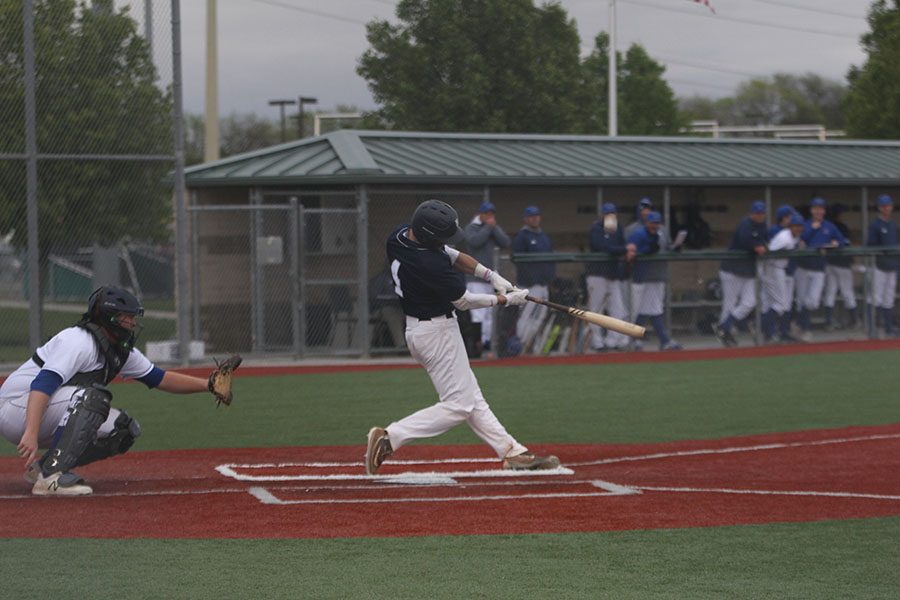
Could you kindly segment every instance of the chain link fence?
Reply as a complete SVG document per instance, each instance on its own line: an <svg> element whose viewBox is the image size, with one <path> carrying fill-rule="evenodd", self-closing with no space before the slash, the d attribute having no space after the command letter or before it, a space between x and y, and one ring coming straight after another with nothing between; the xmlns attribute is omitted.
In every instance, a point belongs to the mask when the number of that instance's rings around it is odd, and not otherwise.
<svg viewBox="0 0 900 600"><path fill-rule="evenodd" d="M40 341L76 321L85 308L87 297L98 285L117 284L132 290L143 302L147 310L139 345L174 339L176 327L174 295L174 249L172 184L165 179L175 164L173 125L173 2L156 0L74 2L69 0L29 0L5 3L0 20L0 38L9 43L0 62L0 319L0 362L13 363L23 360L33 351L29 323L40 323ZM30 298L32 277L38 277L42 298ZM42 308L39 321L29 317L35 308Z"/></svg>

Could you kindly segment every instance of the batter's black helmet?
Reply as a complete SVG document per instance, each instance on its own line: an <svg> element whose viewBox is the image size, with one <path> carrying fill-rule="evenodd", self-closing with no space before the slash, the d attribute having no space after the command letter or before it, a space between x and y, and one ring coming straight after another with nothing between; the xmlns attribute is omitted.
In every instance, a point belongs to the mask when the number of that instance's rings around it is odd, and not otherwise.
<svg viewBox="0 0 900 600"><path fill-rule="evenodd" d="M416 209L413 215L411 227L417 241L427 246L438 247L449 242L459 232L458 215L455 209L447 203L434 199L430 199L420 204Z"/></svg>
<svg viewBox="0 0 900 600"><path fill-rule="evenodd" d="M99 288L92 293L88 301L88 309L84 316L84 320L93 321L108 331L120 345L133 347L137 332L120 325L118 319L118 315L123 313L135 316L143 316L144 310L140 302L133 294L122 288L115 286L105 286Z"/></svg>

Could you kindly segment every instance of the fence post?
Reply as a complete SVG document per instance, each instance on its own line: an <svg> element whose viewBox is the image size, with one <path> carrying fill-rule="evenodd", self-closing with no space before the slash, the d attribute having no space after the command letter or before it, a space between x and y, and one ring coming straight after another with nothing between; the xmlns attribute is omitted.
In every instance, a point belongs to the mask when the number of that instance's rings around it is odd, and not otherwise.
<svg viewBox="0 0 900 600"><path fill-rule="evenodd" d="M289 275L291 286L292 343L295 357L299 357L302 352L300 318L301 314L300 303L299 271L298 242L299 231L298 210L298 199L295 195L289 198L291 208L289 215L289 255L290 264Z"/></svg>
<svg viewBox="0 0 900 600"><path fill-rule="evenodd" d="M367 357L371 355L371 345L369 324L370 314L369 309L368 286L368 193L367 185L359 185L357 203L357 247L358 299L356 306L358 315L357 327L359 347L363 355Z"/></svg>

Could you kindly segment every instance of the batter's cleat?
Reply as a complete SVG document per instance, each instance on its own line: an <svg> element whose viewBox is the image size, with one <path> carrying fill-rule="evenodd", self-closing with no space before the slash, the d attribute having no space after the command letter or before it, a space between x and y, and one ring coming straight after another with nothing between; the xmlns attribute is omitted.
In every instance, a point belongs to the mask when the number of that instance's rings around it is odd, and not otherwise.
<svg viewBox="0 0 900 600"><path fill-rule="evenodd" d="M41 474L41 466L39 460L36 460L30 463L23 476L25 481L31 484L35 484L40 476Z"/></svg>
<svg viewBox="0 0 900 600"><path fill-rule="evenodd" d="M385 429L377 427L373 427L368 434L367 448L365 456L365 470L368 475L374 475L386 459L393 453L393 449L390 443L388 434Z"/></svg>
<svg viewBox="0 0 900 600"><path fill-rule="evenodd" d="M544 457L531 454L526 452L521 454L506 458L503 462L503 469L510 470L545 470L559 468L560 462L556 456L550 455Z"/></svg>
<svg viewBox="0 0 900 600"><path fill-rule="evenodd" d="M79 476L71 472L56 472L48 476L40 475L37 480L32 489L32 494L40 496L79 496L90 495L93 491L91 487L85 484L84 480Z"/></svg>

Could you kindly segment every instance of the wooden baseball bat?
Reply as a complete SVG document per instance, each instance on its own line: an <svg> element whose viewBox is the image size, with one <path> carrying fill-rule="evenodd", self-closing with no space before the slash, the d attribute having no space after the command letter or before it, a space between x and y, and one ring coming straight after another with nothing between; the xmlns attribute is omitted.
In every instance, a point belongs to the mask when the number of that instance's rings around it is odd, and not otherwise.
<svg viewBox="0 0 900 600"><path fill-rule="evenodd" d="M603 328L623 334L638 339L643 338L645 332L645 328L632 323L601 314L581 309L570 307L534 297L529 295L526 299L532 302L546 306L552 309L566 313L577 318L599 326Z"/></svg>

